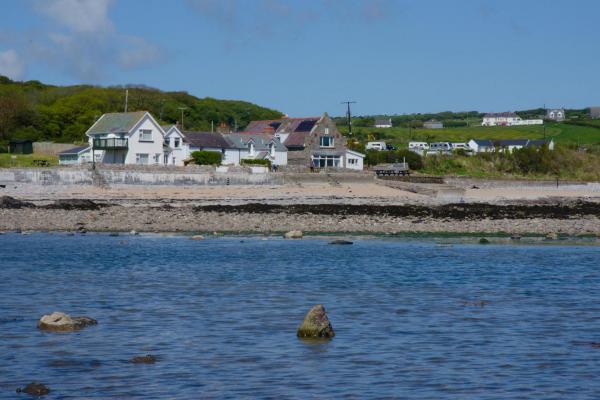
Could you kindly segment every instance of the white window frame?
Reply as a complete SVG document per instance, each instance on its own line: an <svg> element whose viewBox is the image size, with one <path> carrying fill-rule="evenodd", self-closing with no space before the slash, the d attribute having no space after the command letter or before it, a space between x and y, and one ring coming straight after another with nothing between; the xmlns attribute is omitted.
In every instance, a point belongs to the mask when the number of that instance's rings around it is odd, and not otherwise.
<svg viewBox="0 0 600 400"><path fill-rule="evenodd" d="M321 149L322 148L331 148L335 147L334 142L334 138L330 136L320 136L320 141L319 141ZM328 139L328 145L324 145L323 143L324 139Z"/></svg>
<svg viewBox="0 0 600 400"><path fill-rule="evenodd" d="M148 165L149 163L149 154L147 153L136 153L136 164L139 165ZM145 162L142 162L143 159L145 159Z"/></svg>
<svg viewBox="0 0 600 400"><path fill-rule="evenodd" d="M356 165L358 164L358 160L353 158L348 158L348 164L351 165Z"/></svg>
<svg viewBox="0 0 600 400"><path fill-rule="evenodd" d="M142 142L151 142L153 141L152 136L152 130L148 129L140 129L139 134L139 141Z"/></svg>
<svg viewBox="0 0 600 400"><path fill-rule="evenodd" d="M178 148L180 147L181 139L177 137L173 139L174 144L173 146L174 148Z"/></svg>

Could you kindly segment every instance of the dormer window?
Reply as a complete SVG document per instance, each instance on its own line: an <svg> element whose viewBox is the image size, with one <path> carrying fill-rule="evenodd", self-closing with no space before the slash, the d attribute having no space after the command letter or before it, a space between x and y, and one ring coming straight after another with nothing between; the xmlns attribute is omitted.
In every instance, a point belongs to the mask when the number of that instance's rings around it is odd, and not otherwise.
<svg viewBox="0 0 600 400"><path fill-rule="evenodd" d="M145 129L141 129L139 132L139 141L144 142L148 142L152 141L152 130Z"/></svg>
<svg viewBox="0 0 600 400"><path fill-rule="evenodd" d="M174 138L174 142L173 147L175 148L179 148L180 146L180 138Z"/></svg>
<svg viewBox="0 0 600 400"><path fill-rule="evenodd" d="M250 157L255 155L255 149L254 144L252 141L248 143L248 149Z"/></svg>
<svg viewBox="0 0 600 400"><path fill-rule="evenodd" d="M275 145L272 141L269 146L270 156L274 158L275 156Z"/></svg>

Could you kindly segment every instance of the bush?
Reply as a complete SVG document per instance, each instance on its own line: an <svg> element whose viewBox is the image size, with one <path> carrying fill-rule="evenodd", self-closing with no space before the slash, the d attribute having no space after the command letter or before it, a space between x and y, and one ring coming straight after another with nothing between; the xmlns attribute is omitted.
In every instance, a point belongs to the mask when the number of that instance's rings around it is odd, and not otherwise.
<svg viewBox="0 0 600 400"><path fill-rule="evenodd" d="M423 161L422 156L412 151L406 150L399 150L397 153L398 157L398 161L402 161L405 159L409 166L410 170L419 170L423 169Z"/></svg>
<svg viewBox="0 0 600 400"><path fill-rule="evenodd" d="M270 168L271 166L271 161L267 159L242 159L241 162L244 165L258 165L265 166Z"/></svg>
<svg viewBox="0 0 600 400"><path fill-rule="evenodd" d="M195 164L200 165L221 165L222 155L220 152L208 151L195 151L190 154L194 160Z"/></svg>

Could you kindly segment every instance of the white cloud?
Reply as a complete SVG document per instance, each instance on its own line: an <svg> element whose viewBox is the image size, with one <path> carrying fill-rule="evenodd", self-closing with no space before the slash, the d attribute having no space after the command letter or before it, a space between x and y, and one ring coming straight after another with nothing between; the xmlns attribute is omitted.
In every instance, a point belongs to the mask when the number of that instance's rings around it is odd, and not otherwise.
<svg viewBox="0 0 600 400"><path fill-rule="evenodd" d="M64 26L75 32L86 33L94 33L112 31L113 25L109 18L108 13L112 0L37 0L35 4L37 10Z"/></svg>
<svg viewBox="0 0 600 400"><path fill-rule="evenodd" d="M146 66L152 63L160 62L164 55L162 50L159 47L152 44L139 37L129 36L123 38L124 47L120 51L118 61L120 66L126 69L133 69Z"/></svg>
<svg viewBox="0 0 600 400"><path fill-rule="evenodd" d="M12 49L4 51L0 51L0 74L8 77L14 80L18 80L22 78L24 72L25 66L23 61L19 57L16 51Z"/></svg>

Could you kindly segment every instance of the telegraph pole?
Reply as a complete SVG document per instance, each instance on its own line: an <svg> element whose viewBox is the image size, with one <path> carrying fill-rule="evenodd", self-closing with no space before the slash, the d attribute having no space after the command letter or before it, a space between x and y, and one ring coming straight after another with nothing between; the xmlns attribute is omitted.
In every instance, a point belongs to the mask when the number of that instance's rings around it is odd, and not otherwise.
<svg viewBox="0 0 600 400"><path fill-rule="evenodd" d="M125 103L124 112L126 113L128 109L128 89L126 89L125 98Z"/></svg>
<svg viewBox="0 0 600 400"><path fill-rule="evenodd" d="M347 119L349 130L349 136L352 136L352 130L351 111L350 104L354 104L357 102L355 101L344 101L340 103L342 104L346 104L347 106Z"/></svg>
<svg viewBox="0 0 600 400"><path fill-rule="evenodd" d="M184 116L184 110L188 108L189 107L178 107L178 108L181 112L181 131L185 130L184 129L184 120L183 122Z"/></svg>

